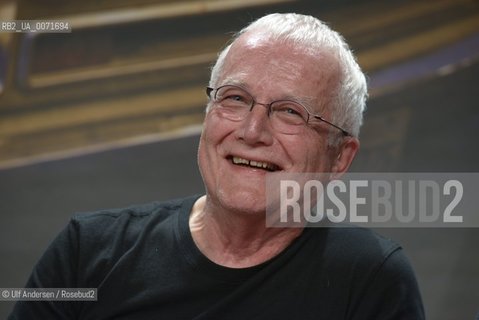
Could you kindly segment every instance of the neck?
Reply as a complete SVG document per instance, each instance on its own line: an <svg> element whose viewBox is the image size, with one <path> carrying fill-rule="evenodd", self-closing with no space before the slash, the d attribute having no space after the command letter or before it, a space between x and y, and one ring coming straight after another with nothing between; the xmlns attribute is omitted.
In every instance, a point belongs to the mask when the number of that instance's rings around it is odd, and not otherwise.
<svg viewBox="0 0 479 320"><path fill-rule="evenodd" d="M299 228L267 228L264 213L263 216L234 213L218 208L209 201L205 195L197 200L190 215L189 226L194 240L200 251L212 261L220 265L233 268L244 268L260 264L274 257L286 248L294 239L300 235L303 229Z"/></svg>

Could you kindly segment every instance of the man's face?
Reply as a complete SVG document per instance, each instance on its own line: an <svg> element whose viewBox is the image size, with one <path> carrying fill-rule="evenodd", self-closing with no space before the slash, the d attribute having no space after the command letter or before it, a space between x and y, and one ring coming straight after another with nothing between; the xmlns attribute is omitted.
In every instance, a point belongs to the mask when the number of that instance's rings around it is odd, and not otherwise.
<svg viewBox="0 0 479 320"><path fill-rule="evenodd" d="M305 127L297 134L286 134L275 131L272 127L265 107L257 104L243 121L231 121L222 116L221 112L213 106L207 113L200 142L198 157L200 170L206 187L208 199L215 205L230 210L246 213L265 212L265 177L270 170L295 173L304 172L334 172L335 161L338 156L337 149L328 147L328 133L335 129L318 120L309 118L310 125ZM241 36L232 46L227 56L217 86L228 84L238 85L246 89L259 103L269 103L276 100L294 99L308 105L310 111L327 119L332 119L328 108L339 82L339 64L327 53L314 57L292 45L275 43L261 35L248 33ZM267 165L268 169L259 168L263 163Z"/></svg>

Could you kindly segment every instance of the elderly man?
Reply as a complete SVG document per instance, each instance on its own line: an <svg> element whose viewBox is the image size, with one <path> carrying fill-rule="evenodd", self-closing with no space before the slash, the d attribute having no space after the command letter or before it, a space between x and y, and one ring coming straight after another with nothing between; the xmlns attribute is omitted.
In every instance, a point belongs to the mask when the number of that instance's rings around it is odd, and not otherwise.
<svg viewBox="0 0 479 320"><path fill-rule="evenodd" d="M337 177L347 171L359 147L358 136L366 94L365 78L341 36L313 17L294 14L272 14L258 20L240 32L232 43L221 53L213 71L207 92L209 101L198 153L199 165L207 195L76 216L52 244L36 266L27 285L31 287L70 287L98 289L98 302L18 302L10 319L373 319L424 319L422 304L414 274L398 245L363 228L269 228L266 224L266 177L269 172L328 172Z"/></svg>

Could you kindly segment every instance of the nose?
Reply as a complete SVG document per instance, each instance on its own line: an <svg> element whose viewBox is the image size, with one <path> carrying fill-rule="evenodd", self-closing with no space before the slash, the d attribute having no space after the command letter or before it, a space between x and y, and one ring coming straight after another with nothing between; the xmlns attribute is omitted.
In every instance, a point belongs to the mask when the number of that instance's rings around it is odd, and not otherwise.
<svg viewBox="0 0 479 320"><path fill-rule="evenodd" d="M269 110L270 106L267 104L255 103L246 117L242 122L240 130L240 138L250 145L270 145L273 141L272 129L271 124L269 118Z"/></svg>

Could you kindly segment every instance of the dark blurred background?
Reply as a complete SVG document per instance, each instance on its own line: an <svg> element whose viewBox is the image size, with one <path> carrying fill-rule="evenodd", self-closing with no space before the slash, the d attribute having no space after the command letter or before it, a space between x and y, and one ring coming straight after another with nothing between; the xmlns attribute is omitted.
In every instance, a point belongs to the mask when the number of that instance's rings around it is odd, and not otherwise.
<svg viewBox="0 0 479 320"><path fill-rule="evenodd" d="M65 34L0 33L0 287L23 287L34 264L48 244L75 212L122 206L204 192L196 164L196 150L206 100L203 89L207 83L211 64L232 33L264 13L293 11L317 16L345 36L369 77L371 97L361 135L361 151L353 166L353 171L376 172L479 172L479 93L479 2L472 0L359 1L257 0L190 1L156 0L18 0L1 0L0 20L59 19L70 21L73 31ZM479 230L470 228L450 229L403 229L377 230L402 243L416 271L423 295L428 319L474 319L479 310ZM12 303L0 302L0 318L6 318Z"/></svg>

